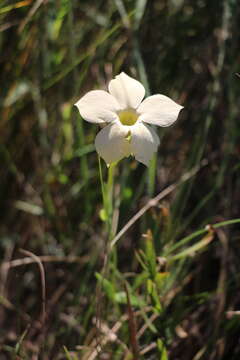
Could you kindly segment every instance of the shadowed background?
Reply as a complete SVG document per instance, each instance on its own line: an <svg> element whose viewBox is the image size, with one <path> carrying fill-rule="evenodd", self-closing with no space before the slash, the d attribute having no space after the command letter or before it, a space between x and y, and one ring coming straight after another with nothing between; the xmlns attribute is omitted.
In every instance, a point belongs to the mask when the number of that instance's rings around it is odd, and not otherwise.
<svg viewBox="0 0 240 360"><path fill-rule="evenodd" d="M0 6L0 135L0 204L1 208L0 239L0 359L145 359L200 360L240 359L240 320L237 312L240 304L239 281L240 269L239 224L209 228L203 233L194 233L207 225L238 218L240 198L239 158L240 125L239 121L240 81L239 73L240 49L239 32L240 6L237 0L185 0L134 0L97 1L41 0L9 1L2 0ZM83 121L73 104L90 89L106 89L107 83L122 70L144 83L147 94L163 93L184 106L177 122L170 128L157 130L161 140L159 151L149 170L131 158L122 160L118 167L115 191L120 214L118 230L152 197L194 169L196 173L143 215L117 242L118 251L114 253L100 299L96 287L103 264L106 234L104 224L99 215L102 205L97 156L93 144L98 127ZM127 319L129 312L124 285L126 281L136 322L136 335ZM97 305L102 302L101 315L103 326L102 334L96 328ZM44 267L46 285L41 280L40 267L33 254L38 256ZM117 323L118 327L111 340L108 331ZM96 338L100 344L100 351L96 354ZM45 311L41 300L46 291ZM134 336L138 344L134 350Z"/></svg>

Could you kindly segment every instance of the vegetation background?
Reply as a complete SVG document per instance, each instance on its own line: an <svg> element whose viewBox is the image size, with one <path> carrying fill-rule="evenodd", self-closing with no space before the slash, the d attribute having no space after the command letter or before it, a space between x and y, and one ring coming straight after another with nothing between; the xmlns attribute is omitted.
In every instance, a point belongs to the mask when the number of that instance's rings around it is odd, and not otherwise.
<svg viewBox="0 0 240 360"><path fill-rule="evenodd" d="M238 360L240 356L240 245L239 211L240 197L240 124L239 120L240 80L237 74L240 70L240 5L238 0L72 0L0 0L0 105L0 163L0 198L1 214L0 237L0 359L102 359ZM105 88L108 81L122 70L143 82L149 94L164 93L185 107L175 125L167 129L158 129L162 144L150 170L131 159L125 159L119 164L115 185L115 214L119 214L118 232L147 203L147 209L120 238L108 261L108 270L103 272L107 236L104 223L99 216L102 205L97 156L93 144L98 127L82 121L73 104L86 92L95 88ZM161 202L149 203L149 199L160 193ZM106 166L102 164L104 173L106 179Z"/></svg>

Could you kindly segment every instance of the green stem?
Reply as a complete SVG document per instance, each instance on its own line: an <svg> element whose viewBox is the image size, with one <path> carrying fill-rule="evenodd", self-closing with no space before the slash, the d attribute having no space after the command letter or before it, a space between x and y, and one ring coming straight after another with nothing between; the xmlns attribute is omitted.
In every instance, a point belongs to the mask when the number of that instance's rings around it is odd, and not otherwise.
<svg viewBox="0 0 240 360"><path fill-rule="evenodd" d="M115 168L116 164L114 163L113 163L109 166L108 171L108 175L107 190L108 208L108 215L111 219L112 218L113 210L113 194L114 176Z"/></svg>
<svg viewBox="0 0 240 360"><path fill-rule="evenodd" d="M108 167L108 178L107 183L104 182L101 164L101 160L99 156L98 157L99 169L99 173L103 203L103 207L104 215L103 220L105 221L107 230L107 237L104 248L104 261L103 266L101 272L101 277L97 287L97 294L96 296L99 300L102 296L103 281L110 275L111 263L113 260L114 267L112 268L117 268L117 258L116 247L112 250L110 245L112 240L114 236L112 228L113 218L113 196L114 176L114 172L116 163L112 164ZM101 328L101 318L102 306L101 302L97 301L97 320Z"/></svg>
<svg viewBox="0 0 240 360"><path fill-rule="evenodd" d="M99 163L99 173L100 177L101 187L103 202L104 214L106 219L108 235L109 241L111 241L113 236L112 231L112 227L113 207L113 196L114 176L115 168L117 163L113 163L109 165L108 170L108 178L107 183L104 183L103 178L101 165L101 161L100 157L98 157Z"/></svg>
<svg viewBox="0 0 240 360"><path fill-rule="evenodd" d="M105 211L106 209L106 200L105 185L103 181L102 169L101 164L101 160L99 156L98 156L99 172L100 181L101 185L102 199L103 197L103 205Z"/></svg>

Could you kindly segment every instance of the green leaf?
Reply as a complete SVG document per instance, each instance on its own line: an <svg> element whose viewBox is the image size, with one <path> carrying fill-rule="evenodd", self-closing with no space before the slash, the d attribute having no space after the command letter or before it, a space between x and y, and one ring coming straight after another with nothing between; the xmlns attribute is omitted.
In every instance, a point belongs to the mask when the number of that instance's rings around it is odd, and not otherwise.
<svg viewBox="0 0 240 360"><path fill-rule="evenodd" d="M133 291L137 289L143 284L145 284L146 280L148 279L149 275L147 271L143 271L143 272L135 276L133 286L132 285Z"/></svg>
<svg viewBox="0 0 240 360"><path fill-rule="evenodd" d="M168 278L170 274L168 273L170 272L160 272L156 274L155 278L155 282L157 286L157 287L159 290L162 289Z"/></svg>
<svg viewBox="0 0 240 360"><path fill-rule="evenodd" d="M136 296L132 294L129 294L130 298L130 302L132 306L139 307L147 306L146 305L142 298ZM122 304L127 304L127 297L125 292L121 291L114 294L114 298L117 303Z"/></svg>
<svg viewBox="0 0 240 360"><path fill-rule="evenodd" d="M106 222L108 218L106 212L104 208L102 208L99 213L99 215L100 219L104 222Z"/></svg>
<svg viewBox="0 0 240 360"><path fill-rule="evenodd" d="M154 309L158 312L160 312L162 311L162 307L156 285L151 279L148 279L147 282L147 291L149 295L150 295L153 302Z"/></svg>
<svg viewBox="0 0 240 360"><path fill-rule="evenodd" d="M160 339L158 339L157 342L157 347L160 355L159 360L168 360L168 357L166 347L164 345L162 340Z"/></svg>
<svg viewBox="0 0 240 360"><path fill-rule="evenodd" d="M205 228L198 230L180 240L168 249L164 255L166 256L173 252L175 250L189 242L200 235L201 235L208 232L208 230L206 226ZM213 228L213 229L221 227L235 224L240 223L240 218L235 218L237 219L233 219L217 223L216 223L210 226Z"/></svg>
<svg viewBox="0 0 240 360"><path fill-rule="evenodd" d="M76 358L71 356L68 350L64 345L63 347L67 360L75 360Z"/></svg>
<svg viewBox="0 0 240 360"><path fill-rule="evenodd" d="M137 259L141 265L144 270L148 272L148 268L146 264L145 265L146 257L146 256L142 250L140 249L139 251L135 251L135 255Z"/></svg>
<svg viewBox="0 0 240 360"><path fill-rule="evenodd" d="M154 279L156 275L157 271L156 264L156 256L155 249L153 243L152 234L150 230L148 230L146 237L146 245L145 243L146 251L146 257L148 265L149 272L152 278Z"/></svg>
<svg viewBox="0 0 240 360"><path fill-rule="evenodd" d="M158 293L156 288L156 284L154 284L152 292L152 298L154 303L154 307L157 312L162 312L162 306L160 301L160 297Z"/></svg>
<svg viewBox="0 0 240 360"><path fill-rule="evenodd" d="M199 241L195 244L185 249L179 253L171 257L170 256L170 260L175 260L186 257L187 256L194 256L196 252L202 249L203 248L208 246L211 241L212 241L214 236L214 232L212 231L211 231Z"/></svg>
<svg viewBox="0 0 240 360"><path fill-rule="evenodd" d="M106 279L99 273L95 273L95 275L97 279L103 288L106 294L109 298L110 300L115 301L115 290L114 286L110 281Z"/></svg>
<svg viewBox="0 0 240 360"><path fill-rule="evenodd" d="M133 192L131 188L129 187L125 187L122 192L123 199L129 200L128 199L132 198L133 194Z"/></svg>

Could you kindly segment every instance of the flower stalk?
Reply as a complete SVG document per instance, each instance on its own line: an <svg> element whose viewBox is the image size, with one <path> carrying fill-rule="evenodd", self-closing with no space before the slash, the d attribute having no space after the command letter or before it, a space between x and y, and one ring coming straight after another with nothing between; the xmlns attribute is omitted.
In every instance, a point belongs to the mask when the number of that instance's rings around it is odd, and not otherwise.
<svg viewBox="0 0 240 360"><path fill-rule="evenodd" d="M114 205L113 193L114 182L114 178L115 170L117 163L111 163L108 167L108 178L107 183L104 182L103 177L100 157L98 155L99 167L99 175L100 179L102 196L103 202L103 208L102 219L106 222L107 226L108 238L109 242L112 240L113 236L112 228L112 224Z"/></svg>

